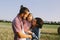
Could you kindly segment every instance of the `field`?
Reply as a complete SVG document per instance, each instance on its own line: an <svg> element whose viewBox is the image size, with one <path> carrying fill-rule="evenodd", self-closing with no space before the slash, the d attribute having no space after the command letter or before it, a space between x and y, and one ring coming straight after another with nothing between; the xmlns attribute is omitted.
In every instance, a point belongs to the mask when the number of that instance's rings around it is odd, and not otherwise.
<svg viewBox="0 0 60 40"><path fill-rule="evenodd" d="M43 25L43 28L41 30L41 36L40 40L60 40L60 35L58 35L57 31L57 27L58 29L59 25ZM11 23L6 23L0 22L0 40L13 40L13 36L14 37L11 25Z"/></svg>

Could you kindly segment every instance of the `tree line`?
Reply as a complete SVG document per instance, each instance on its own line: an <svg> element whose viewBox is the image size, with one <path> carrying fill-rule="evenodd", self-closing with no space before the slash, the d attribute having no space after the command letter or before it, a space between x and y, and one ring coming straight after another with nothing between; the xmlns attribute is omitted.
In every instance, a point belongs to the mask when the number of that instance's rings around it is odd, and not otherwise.
<svg viewBox="0 0 60 40"><path fill-rule="evenodd" d="M11 21L4 20L0 20L0 22L4 22L11 23Z"/></svg>
<svg viewBox="0 0 60 40"><path fill-rule="evenodd" d="M44 24L55 25L60 25L60 20L59 22L53 21L55 22L51 21L44 21Z"/></svg>
<svg viewBox="0 0 60 40"><path fill-rule="evenodd" d="M55 25L60 25L60 22L56 22L55 20L55 22L51 21L44 21L44 24ZM4 20L0 20L0 22L4 22L11 23L11 21Z"/></svg>

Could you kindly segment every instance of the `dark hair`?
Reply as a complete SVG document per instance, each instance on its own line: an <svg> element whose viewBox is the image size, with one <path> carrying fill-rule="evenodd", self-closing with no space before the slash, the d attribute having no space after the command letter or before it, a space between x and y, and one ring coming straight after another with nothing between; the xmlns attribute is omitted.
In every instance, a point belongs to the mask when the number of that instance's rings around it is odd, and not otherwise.
<svg viewBox="0 0 60 40"><path fill-rule="evenodd" d="M21 5L20 10L18 15L22 14L23 12L24 14L26 9L29 13L29 9L28 8L23 6L24 5Z"/></svg>
<svg viewBox="0 0 60 40"><path fill-rule="evenodd" d="M40 28L42 28L43 22L44 21L40 18L38 17L34 18L36 19L36 23L39 25L36 25ZM41 23L42 23L42 24L41 25Z"/></svg>

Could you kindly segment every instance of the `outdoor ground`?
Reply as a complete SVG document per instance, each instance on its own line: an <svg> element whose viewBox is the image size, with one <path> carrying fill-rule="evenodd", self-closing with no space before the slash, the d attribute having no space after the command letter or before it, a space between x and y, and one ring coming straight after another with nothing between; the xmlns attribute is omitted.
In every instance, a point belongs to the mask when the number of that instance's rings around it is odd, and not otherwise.
<svg viewBox="0 0 60 40"><path fill-rule="evenodd" d="M41 30L41 36L40 40L60 40L60 35L58 35L57 31L57 27L58 29L59 25L43 25L43 28ZM13 34L11 23L6 23L0 22L0 40L13 40L14 35Z"/></svg>

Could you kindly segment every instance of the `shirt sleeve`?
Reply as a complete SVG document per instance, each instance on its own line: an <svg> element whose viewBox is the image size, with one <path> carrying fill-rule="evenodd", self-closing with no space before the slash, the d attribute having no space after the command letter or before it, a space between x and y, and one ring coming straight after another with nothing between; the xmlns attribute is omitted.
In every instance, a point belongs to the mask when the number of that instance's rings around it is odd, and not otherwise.
<svg viewBox="0 0 60 40"><path fill-rule="evenodd" d="M15 21L14 25L15 24L14 28L15 27L16 32L20 32L21 30L21 21L17 18L16 17Z"/></svg>

